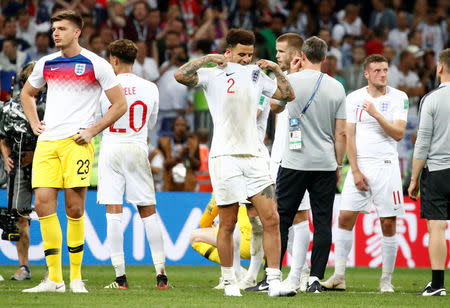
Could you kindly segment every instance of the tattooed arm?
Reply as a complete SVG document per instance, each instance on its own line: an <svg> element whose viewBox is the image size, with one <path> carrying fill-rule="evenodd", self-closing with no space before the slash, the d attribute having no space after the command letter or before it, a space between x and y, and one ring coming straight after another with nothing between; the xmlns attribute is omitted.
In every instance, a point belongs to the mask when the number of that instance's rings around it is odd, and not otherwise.
<svg viewBox="0 0 450 308"><path fill-rule="evenodd" d="M199 69L207 63L212 62L222 66L226 65L225 58L223 55L215 54L210 54L189 62L185 64L175 71L174 76L176 80L180 83L190 87L197 85L198 79L197 70Z"/></svg>
<svg viewBox="0 0 450 308"><path fill-rule="evenodd" d="M287 101L285 102L291 101L295 99L295 95L293 90L289 82L279 66L275 63L271 61L266 60L262 59L264 60L259 60L256 64L262 69L268 69L273 71L276 77L278 87L274 94L272 98L282 101Z"/></svg>

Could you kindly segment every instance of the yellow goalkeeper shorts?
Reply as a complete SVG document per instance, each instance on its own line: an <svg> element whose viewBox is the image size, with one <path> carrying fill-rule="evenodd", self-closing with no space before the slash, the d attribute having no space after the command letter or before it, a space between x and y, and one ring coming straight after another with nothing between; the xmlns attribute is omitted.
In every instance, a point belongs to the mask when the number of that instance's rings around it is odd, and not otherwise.
<svg viewBox="0 0 450 308"><path fill-rule="evenodd" d="M74 141L75 135L67 138L58 140L38 141L34 155L32 173L32 188L40 187L65 188L86 187L90 185L90 178L94 153L94 149L92 139L88 144L80 145Z"/></svg>

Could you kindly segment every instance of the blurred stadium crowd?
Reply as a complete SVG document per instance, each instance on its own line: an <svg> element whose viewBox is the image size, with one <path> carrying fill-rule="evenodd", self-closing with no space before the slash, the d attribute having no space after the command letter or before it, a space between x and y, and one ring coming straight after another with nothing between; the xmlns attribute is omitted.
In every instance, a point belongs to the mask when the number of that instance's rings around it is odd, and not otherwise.
<svg viewBox="0 0 450 308"><path fill-rule="evenodd" d="M450 20L448 0L425 1L378 0L364 1L332 0L167 0L73 0L2 0L0 10L0 66L1 102L10 99L12 78L29 62L55 51L51 37L50 15L60 9L72 9L80 12L85 20L80 41L83 47L106 58L106 48L114 40L125 38L137 42L138 54L133 69L135 74L157 84L160 96L158 123L150 133L149 154L157 190L210 190L207 173L207 158L212 122L202 90L188 88L175 81L173 74L176 69L191 59L210 53L221 53L226 49L223 42L229 28L240 28L254 31L256 36L254 60L263 58L276 61L275 39L281 34L291 32L299 33L305 39L315 34L326 41L329 47L328 56L321 70L342 83L348 94L368 83L363 75L362 62L366 56L376 53L383 54L389 61L389 85L406 92L410 99L407 131L398 148L406 188L408 184L408 164L415 139L418 122L418 107L421 97L437 86L435 75L436 57L441 50L449 46ZM201 163L194 166L182 165L185 158L192 155L192 146L198 147L195 156ZM266 142L270 149L274 128L274 115L269 116ZM196 177L197 185L182 185L189 182L189 176ZM98 149L100 143L100 136L94 139ZM96 186L95 172L91 185ZM197 142L189 142L194 137ZM168 182L167 175L173 178ZM185 119L176 121L180 116Z"/></svg>

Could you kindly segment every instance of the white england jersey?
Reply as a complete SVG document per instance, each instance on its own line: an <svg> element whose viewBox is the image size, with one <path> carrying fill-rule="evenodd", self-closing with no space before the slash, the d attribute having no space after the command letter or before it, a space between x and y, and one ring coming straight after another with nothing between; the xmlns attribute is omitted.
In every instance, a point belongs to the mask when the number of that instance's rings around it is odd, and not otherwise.
<svg viewBox="0 0 450 308"><path fill-rule="evenodd" d="M95 124L95 114L98 108L99 99L102 91L108 90L116 86L118 82L111 66L106 60L83 48L77 56L69 58L64 58L60 51L41 58L36 64L28 80L33 87L38 89L42 87L47 83L48 87L44 120L45 122L45 131L39 136L39 140L57 140L66 138L76 134L80 129L87 128Z"/></svg>
<svg viewBox="0 0 450 308"><path fill-rule="evenodd" d="M258 108L261 112L260 116L257 119L258 138L261 143L261 147L263 151L263 156L267 159L271 158L270 157L269 152L264 142L266 134L267 125L268 119L268 117L270 113L270 98L266 97L267 96L262 95L260 99L258 104Z"/></svg>
<svg viewBox="0 0 450 308"><path fill-rule="evenodd" d="M259 138L264 144L265 134L266 136L267 123L268 117L270 113L270 98L266 97L267 96L262 95L258 103L258 108L261 112L260 116L257 119L257 125Z"/></svg>
<svg viewBox="0 0 450 308"><path fill-rule="evenodd" d="M409 101L406 93L391 87L387 86L386 90L386 94L377 98L373 98L367 91L367 86L355 91L348 95L346 100L347 116L347 122L356 124L356 130L355 134L358 163L363 162L369 162L374 160L395 159L398 157L397 148L397 142L385 132L376 119L363 110L363 104L365 100L372 102L377 110L390 122L397 120L407 121L407 117Z"/></svg>
<svg viewBox="0 0 450 308"><path fill-rule="evenodd" d="M277 88L277 83L269 77L256 65L242 65L234 63L229 63L224 67L202 68L197 71L199 81L197 82L204 90L214 125L214 130L211 148L210 157L215 157L225 155L243 155L264 156L264 150L258 136L258 132L256 123L257 103L262 94L272 97Z"/></svg>
<svg viewBox="0 0 450 308"><path fill-rule="evenodd" d="M288 110L286 107L282 112L278 113L276 119L276 123L271 155L271 160L280 164L285 150L287 148L289 135L289 115Z"/></svg>
<svg viewBox="0 0 450 308"><path fill-rule="evenodd" d="M289 117L288 108L284 108L282 112L276 114L276 119L274 137L271 153L270 160L279 164L280 164L285 150L287 148L289 136ZM286 75L289 73L286 71L282 72Z"/></svg>
<svg viewBox="0 0 450 308"><path fill-rule="evenodd" d="M127 112L112 125L103 131L102 143L132 143L141 145L147 151L148 147L147 142L148 129L153 128L156 122L158 112L159 98L158 90L155 84L133 74L119 74L117 77L124 90L128 106ZM103 92L101 99L101 113L103 117L111 106L110 102Z"/></svg>

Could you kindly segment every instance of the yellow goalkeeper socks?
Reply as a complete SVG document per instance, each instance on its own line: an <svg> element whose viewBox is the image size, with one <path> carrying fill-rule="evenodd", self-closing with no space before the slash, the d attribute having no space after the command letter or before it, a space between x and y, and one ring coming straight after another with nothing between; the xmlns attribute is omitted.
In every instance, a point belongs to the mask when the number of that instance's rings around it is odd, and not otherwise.
<svg viewBox="0 0 450 308"><path fill-rule="evenodd" d="M62 233L59 221L56 213L50 215L39 218L41 228L41 232L43 240L43 244L46 261L48 268L49 274L48 278L52 281L60 284L63 280L62 274L61 259Z"/></svg>
<svg viewBox="0 0 450 308"><path fill-rule="evenodd" d="M81 267L83 255L85 232L84 215L79 218L72 218L67 216L68 220L67 229L67 239L70 261L70 282L74 279L81 279Z"/></svg>
<svg viewBox="0 0 450 308"><path fill-rule="evenodd" d="M200 253L203 256L211 261L216 262L214 263L220 264L220 261L217 248L216 247L206 243L202 242L196 242L192 244L193 249Z"/></svg>

